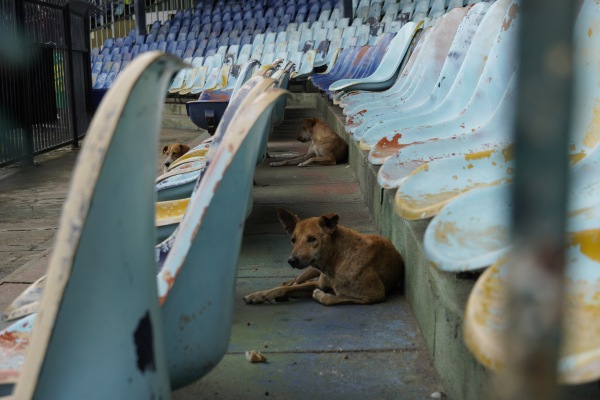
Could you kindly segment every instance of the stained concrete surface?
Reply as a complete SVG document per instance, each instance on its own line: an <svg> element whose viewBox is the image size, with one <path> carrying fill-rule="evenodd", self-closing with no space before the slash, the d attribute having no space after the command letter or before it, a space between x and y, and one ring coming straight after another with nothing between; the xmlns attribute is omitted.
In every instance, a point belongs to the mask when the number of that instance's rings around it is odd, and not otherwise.
<svg viewBox="0 0 600 400"><path fill-rule="evenodd" d="M200 399L204 398L243 399L274 398L299 399L428 399L431 393L443 390L433 368L417 325L406 300L400 291L393 292L385 303L367 306L352 305L325 307L309 299L262 305L246 305L241 298L252 291L270 288L299 274L285 263L292 245L276 217L275 208L289 208L303 218L333 211L340 215L340 223L366 233L375 233L376 229L363 199L355 177L348 165L270 168L266 159L257 169L253 212L247 221L239 267L233 330L228 353L212 372L195 383L173 393L174 399ZM78 150L62 150L38 158L36 167L11 167L0 171L0 277L0 305L5 306L32 282L44 273ZM318 115L317 109L291 108L286 111L286 121L272 134L268 152L274 157L299 155L306 151L307 145L294 140L302 124L302 117ZM207 136L196 131L163 129L156 168L157 175L162 172L161 149L164 144L177 141L194 145ZM243 353L249 350L259 350L266 355L268 363L250 364Z"/></svg>

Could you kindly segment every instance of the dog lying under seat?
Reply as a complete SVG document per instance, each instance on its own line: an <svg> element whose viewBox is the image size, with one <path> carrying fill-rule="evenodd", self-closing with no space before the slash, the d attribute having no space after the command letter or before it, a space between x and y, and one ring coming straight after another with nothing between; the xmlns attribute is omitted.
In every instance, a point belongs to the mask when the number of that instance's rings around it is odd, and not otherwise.
<svg viewBox="0 0 600 400"><path fill-rule="evenodd" d="M388 239L377 235L365 235L338 224L339 216L333 213L301 220L294 214L287 210L278 207L277 212L279 220L291 238L293 249L287 262L294 268L306 270L296 278L270 290L256 292L243 297L247 304L289 300L295 298L311 297L318 302L324 305L351 304L370 304L384 301L387 293L400 285L403 278L404 264L401 256Z"/></svg>
<svg viewBox="0 0 600 400"><path fill-rule="evenodd" d="M168 173L168 167L176 160L185 154L190 150L189 146L179 143L174 143L169 145L164 146L162 153L167 156L164 163L164 173Z"/></svg>
<svg viewBox="0 0 600 400"><path fill-rule="evenodd" d="M348 155L348 147L345 141L336 134L322 118L305 118L302 131L297 139L302 142L311 142L310 148L306 154L300 157L273 162L269 164L271 166L298 165L298 167L304 167L314 163L325 165L333 165L347 161Z"/></svg>

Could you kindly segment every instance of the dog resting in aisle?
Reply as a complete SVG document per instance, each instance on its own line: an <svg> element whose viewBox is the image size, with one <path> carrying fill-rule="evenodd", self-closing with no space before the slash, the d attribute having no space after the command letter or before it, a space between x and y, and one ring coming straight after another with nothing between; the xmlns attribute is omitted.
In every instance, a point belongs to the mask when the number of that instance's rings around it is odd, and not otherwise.
<svg viewBox="0 0 600 400"><path fill-rule="evenodd" d="M301 220L288 210L278 208L277 213L280 221L291 238L293 249L287 262L294 268L307 270L293 280L270 290L255 292L244 297L244 301L249 304L277 301L283 301L294 298L311 297L323 305L352 304L370 304L384 301L387 293L398 286L403 279L404 265L401 256L389 240L378 235L365 235L338 224L339 216L333 213L328 213L321 216Z"/></svg>
<svg viewBox="0 0 600 400"><path fill-rule="evenodd" d="M270 166L296 165L303 167L316 163L323 165L333 165L347 161L348 151L348 147L345 141L334 132L323 119L317 118L306 118L304 122L302 131L297 139L302 142L312 142L308 151L304 156L270 163Z"/></svg>
<svg viewBox="0 0 600 400"><path fill-rule="evenodd" d="M168 172L168 168L173 162L186 153L190 150L189 146L179 143L176 143L164 146L162 153L167 155L164 164L164 172L166 173Z"/></svg>

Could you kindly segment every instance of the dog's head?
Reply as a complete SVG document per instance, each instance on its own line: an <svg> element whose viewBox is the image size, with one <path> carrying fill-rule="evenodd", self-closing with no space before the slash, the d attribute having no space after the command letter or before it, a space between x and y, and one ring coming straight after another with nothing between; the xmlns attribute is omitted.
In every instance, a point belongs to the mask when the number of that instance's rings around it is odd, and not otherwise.
<svg viewBox="0 0 600 400"><path fill-rule="evenodd" d="M167 155L164 164L168 168L173 162L186 153L190 150L190 147L179 143L168 145L163 148L163 154Z"/></svg>
<svg viewBox="0 0 600 400"><path fill-rule="evenodd" d="M316 267L319 265L322 258L323 252L328 250L332 236L336 230L339 217L336 213L328 213L321 216L300 220L296 215L285 209L279 208L277 210L278 218L288 234L290 234L293 247L288 263L294 268L302 269L312 265Z"/></svg>
<svg viewBox="0 0 600 400"><path fill-rule="evenodd" d="M297 138L298 141L303 142L308 142L312 140L312 130L318 121L318 118L305 118L304 121L302 130Z"/></svg>

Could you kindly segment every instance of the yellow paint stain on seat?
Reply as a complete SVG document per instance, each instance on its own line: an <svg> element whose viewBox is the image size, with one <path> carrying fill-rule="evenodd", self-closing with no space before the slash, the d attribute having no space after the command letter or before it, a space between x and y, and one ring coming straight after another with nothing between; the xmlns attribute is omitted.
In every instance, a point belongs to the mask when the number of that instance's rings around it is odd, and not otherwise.
<svg viewBox="0 0 600 400"><path fill-rule="evenodd" d="M590 230L585 230L576 232L569 234L568 239L568 246L579 246L581 253L593 260L600 263L600 229L592 229Z"/></svg>
<svg viewBox="0 0 600 400"><path fill-rule="evenodd" d="M175 200L160 202L156 203L155 214L156 226L163 226L171 224L180 222L188 206L190 200L191 199L188 198L184 199Z"/></svg>

